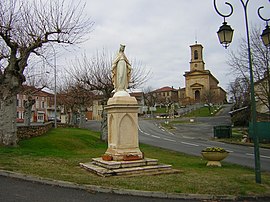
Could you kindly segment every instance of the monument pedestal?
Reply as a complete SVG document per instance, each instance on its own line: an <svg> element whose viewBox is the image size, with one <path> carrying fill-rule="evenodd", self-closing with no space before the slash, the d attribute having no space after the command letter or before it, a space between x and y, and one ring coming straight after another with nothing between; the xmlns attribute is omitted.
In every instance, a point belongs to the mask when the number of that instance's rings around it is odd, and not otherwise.
<svg viewBox="0 0 270 202"><path fill-rule="evenodd" d="M138 105L135 97L131 97L125 92L120 91L115 94L120 96L115 96L109 99L106 107L108 118L108 148L102 158L93 158L91 163L80 163L81 167L91 172L103 177L114 176L153 175L160 174L179 173L179 170L172 169L171 165L158 164L158 159L153 159L145 158L139 148L138 131Z"/></svg>
<svg viewBox="0 0 270 202"><path fill-rule="evenodd" d="M158 160L157 159L153 159L145 158L140 160L126 161L105 161L101 158L94 158L93 157L92 162L84 163L80 163L80 166L85 169L91 172L103 177L118 176L127 176L148 175L170 174L173 174L180 173L180 170L172 169L171 165L162 164L158 164Z"/></svg>
<svg viewBox="0 0 270 202"><path fill-rule="evenodd" d="M138 107L137 101L135 97L125 96L116 96L109 99L106 107L108 118L108 148L104 155L112 156L112 160L118 161L127 160L136 160L143 159L143 155L139 148L138 131L138 111L139 105Z"/></svg>

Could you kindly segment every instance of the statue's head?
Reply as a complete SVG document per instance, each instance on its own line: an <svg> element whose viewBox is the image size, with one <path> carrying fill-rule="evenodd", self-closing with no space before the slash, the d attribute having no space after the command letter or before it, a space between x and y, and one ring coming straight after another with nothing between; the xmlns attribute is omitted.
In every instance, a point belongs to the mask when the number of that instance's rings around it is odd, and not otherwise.
<svg viewBox="0 0 270 202"><path fill-rule="evenodd" d="M120 43L120 48L119 52L124 52L125 48L125 45L121 44Z"/></svg>

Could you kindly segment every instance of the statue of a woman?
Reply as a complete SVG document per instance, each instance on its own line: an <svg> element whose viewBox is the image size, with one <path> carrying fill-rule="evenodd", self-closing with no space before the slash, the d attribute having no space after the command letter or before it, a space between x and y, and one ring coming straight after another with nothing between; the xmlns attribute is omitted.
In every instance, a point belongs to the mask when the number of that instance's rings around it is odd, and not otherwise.
<svg viewBox="0 0 270 202"><path fill-rule="evenodd" d="M114 86L115 92L124 91L126 91L127 90L130 79L131 71L131 66L127 58L124 53L125 47L124 45L120 45L119 53L118 54L113 62L112 67L112 78Z"/></svg>

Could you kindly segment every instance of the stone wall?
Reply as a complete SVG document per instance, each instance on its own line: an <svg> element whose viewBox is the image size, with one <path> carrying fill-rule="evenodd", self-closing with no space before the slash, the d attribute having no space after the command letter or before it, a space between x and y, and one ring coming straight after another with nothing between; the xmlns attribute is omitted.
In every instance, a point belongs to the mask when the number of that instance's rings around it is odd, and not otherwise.
<svg viewBox="0 0 270 202"><path fill-rule="evenodd" d="M18 126L17 129L17 134L18 140L27 139L34 137L40 136L47 132L47 131L53 127L53 123L51 122L41 125L23 126Z"/></svg>

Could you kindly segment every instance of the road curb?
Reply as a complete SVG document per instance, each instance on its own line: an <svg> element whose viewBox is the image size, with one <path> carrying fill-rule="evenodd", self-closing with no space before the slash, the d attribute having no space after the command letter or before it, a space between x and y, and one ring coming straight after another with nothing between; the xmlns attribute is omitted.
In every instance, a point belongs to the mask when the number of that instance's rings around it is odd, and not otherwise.
<svg viewBox="0 0 270 202"><path fill-rule="evenodd" d="M42 178L10 171L0 170L0 175L2 176L14 178L29 181L31 182L45 184L53 186L57 186L65 188L85 190L91 193L99 192L100 193L113 193L121 195L139 196L143 197L167 199L175 199L198 200L210 200L233 201L256 200L265 199L270 199L270 196L247 196L241 197L243 196L221 195L213 195L191 194L175 194L159 192L149 191L145 191L125 189L120 189L100 186L92 185L80 185L75 183L64 181L55 180Z"/></svg>

